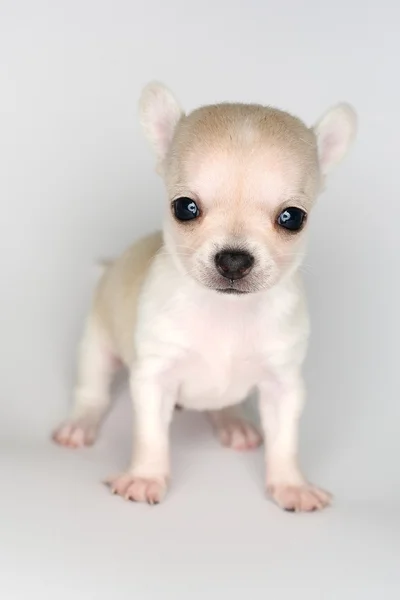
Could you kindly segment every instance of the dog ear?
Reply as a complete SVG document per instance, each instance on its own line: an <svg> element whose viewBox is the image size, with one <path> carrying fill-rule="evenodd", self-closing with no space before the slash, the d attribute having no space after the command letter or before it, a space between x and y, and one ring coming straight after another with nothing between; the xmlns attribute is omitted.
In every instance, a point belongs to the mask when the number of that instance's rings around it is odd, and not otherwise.
<svg viewBox="0 0 400 600"><path fill-rule="evenodd" d="M170 147L177 124L184 114L176 99L168 88L162 84L157 82L151 82L143 89L139 104L139 109L140 121L147 137L154 149L159 163L162 163Z"/></svg>
<svg viewBox="0 0 400 600"><path fill-rule="evenodd" d="M324 176L344 158L355 136L357 128L357 117L353 108L349 104L342 103L332 108L325 113L317 123L314 128L317 139L319 163L322 176Z"/></svg>

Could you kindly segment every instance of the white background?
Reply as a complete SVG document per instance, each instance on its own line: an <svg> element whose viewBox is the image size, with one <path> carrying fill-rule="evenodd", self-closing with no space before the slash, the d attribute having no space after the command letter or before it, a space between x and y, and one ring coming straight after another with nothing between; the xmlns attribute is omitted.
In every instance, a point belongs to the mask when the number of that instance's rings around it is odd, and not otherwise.
<svg viewBox="0 0 400 600"><path fill-rule="evenodd" d="M400 5L394 0L279 1L99 0L1 0L0 5L0 274L1 427L0 432L0 595L8 600L23 598L95 600L106 598L183 599L263 597L278 599L392 599L400 597L400 504L398 363L399 317L399 105ZM168 83L188 110L200 104L226 100L268 103L290 110L312 124L328 106L340 100L350 101L359 112L360 134L349 158L332 177L314 213L309 256L305 268L313 325L313 335L307 367L309 402L302 424L302 459L309 477L335 493L337 503L323 514L301 515L284 514L263 497L262 451L244 456L220 449L200 415L180 414L173 426L174 482L166 503L156 508L129 504L108 494L98 481L126 466L131 446L129 404L124 391L95 448L74 453L49 444L48 432L66 414L74 372L74 352L92 286L92 264L97 257L115 255L138 236L160 225L164 192L137 121L136 103L142 86L153 77Z"/></svg>

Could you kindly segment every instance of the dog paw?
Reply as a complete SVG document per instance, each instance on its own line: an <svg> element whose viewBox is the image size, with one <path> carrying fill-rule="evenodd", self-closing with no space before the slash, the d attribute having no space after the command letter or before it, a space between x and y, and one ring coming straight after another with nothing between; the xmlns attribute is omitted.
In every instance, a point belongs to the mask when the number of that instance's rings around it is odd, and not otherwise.
<svg viewBox="0 0 400 600"><path fill-rule="evenodd" d="M267 491L276 504L285 510L291 512L310 512L323 509L331 504L332 496L327 492L310 484L305 483L301 485L273 484L267 486Z"/></svg>
<svg viewBox="0 0 400 600"><path fill-rule="evenodd" d="M223 420L215 426L216 434L222 445L233 449L237 451L244 451L257 448L262 442L262 436L254 425L244 419L236 418Z"/></svg>
<svg viewBox="0 0 400 600"><path fill-rule="evenodd" d="M167 489L167 477L148 478L137 476L131 473L124 473L115 477L108 479L105 483L109 486L112 493L120 496L127 500L138 502L144 502L153 505L159 504L164 499Z"/></svg>
<svg viewBox="0 0 400 600"><path fill-rule="evenodd" d="M97 427L90 423L82 421L67 421L60 425L54 432L52 436L53 441L60 445L74 449L92 445L96 439L97 431Z"/></svg>

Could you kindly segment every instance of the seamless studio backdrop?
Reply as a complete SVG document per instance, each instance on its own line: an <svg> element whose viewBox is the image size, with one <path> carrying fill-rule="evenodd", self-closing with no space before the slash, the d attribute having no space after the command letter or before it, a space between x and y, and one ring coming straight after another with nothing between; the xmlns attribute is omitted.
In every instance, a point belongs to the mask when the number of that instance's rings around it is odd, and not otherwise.
<svg viewBox="0 0 400 600"><path fill-rule="evenodd" d="M109 597L150 599L242 598L245 592L278 599L340 599L398 598L400 594L400 472L398 467L400 408L398 385L399 296L398 289L400 247L398 154L400 87L395 76L398 70L400 5L393 0L280 1L238 0L143 2L132 0L2 1L0 5L0 154L1 251L0 544L1 595L10 600L29 597L96 600ZM335 493L335 506L319 515L287 515L263 498L263 452L241 455L220 448L199 414L178 414L172 428L174 483L165 504L153 509L124 502L108 494L99 481L127 465L131 445L130 408L124 381L115 387L115 406L96 447L74 453L51 445L48 434L65 414L71 398L77 341L93 285L93 264L98 257L114 256L141 235L160 226L165 192L154 170L154 160L138 125L136 105L142 86L154 77L168 84L188 111L201 104L230 100L272 104L295 113L311 125L329 106L344 99L354 105L359 115L359 135L348 159L333 173L312 217L309 254L304 267L313 327L306 372L309 395L302 425L302 461L309 478Z"/></svg>

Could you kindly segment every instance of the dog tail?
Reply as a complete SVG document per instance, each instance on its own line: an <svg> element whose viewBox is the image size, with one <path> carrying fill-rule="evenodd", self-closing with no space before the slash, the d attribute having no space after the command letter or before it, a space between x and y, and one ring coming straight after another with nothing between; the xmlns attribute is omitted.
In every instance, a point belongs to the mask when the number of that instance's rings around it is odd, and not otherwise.
<svg viewBox="0 0 400 600"><path fill-rule="evenodd" d="M111 259L99 259L94 263L93 268L93 274L94 284L96 285L99 281L108 268L111 267L115 260Z"/></svg>

